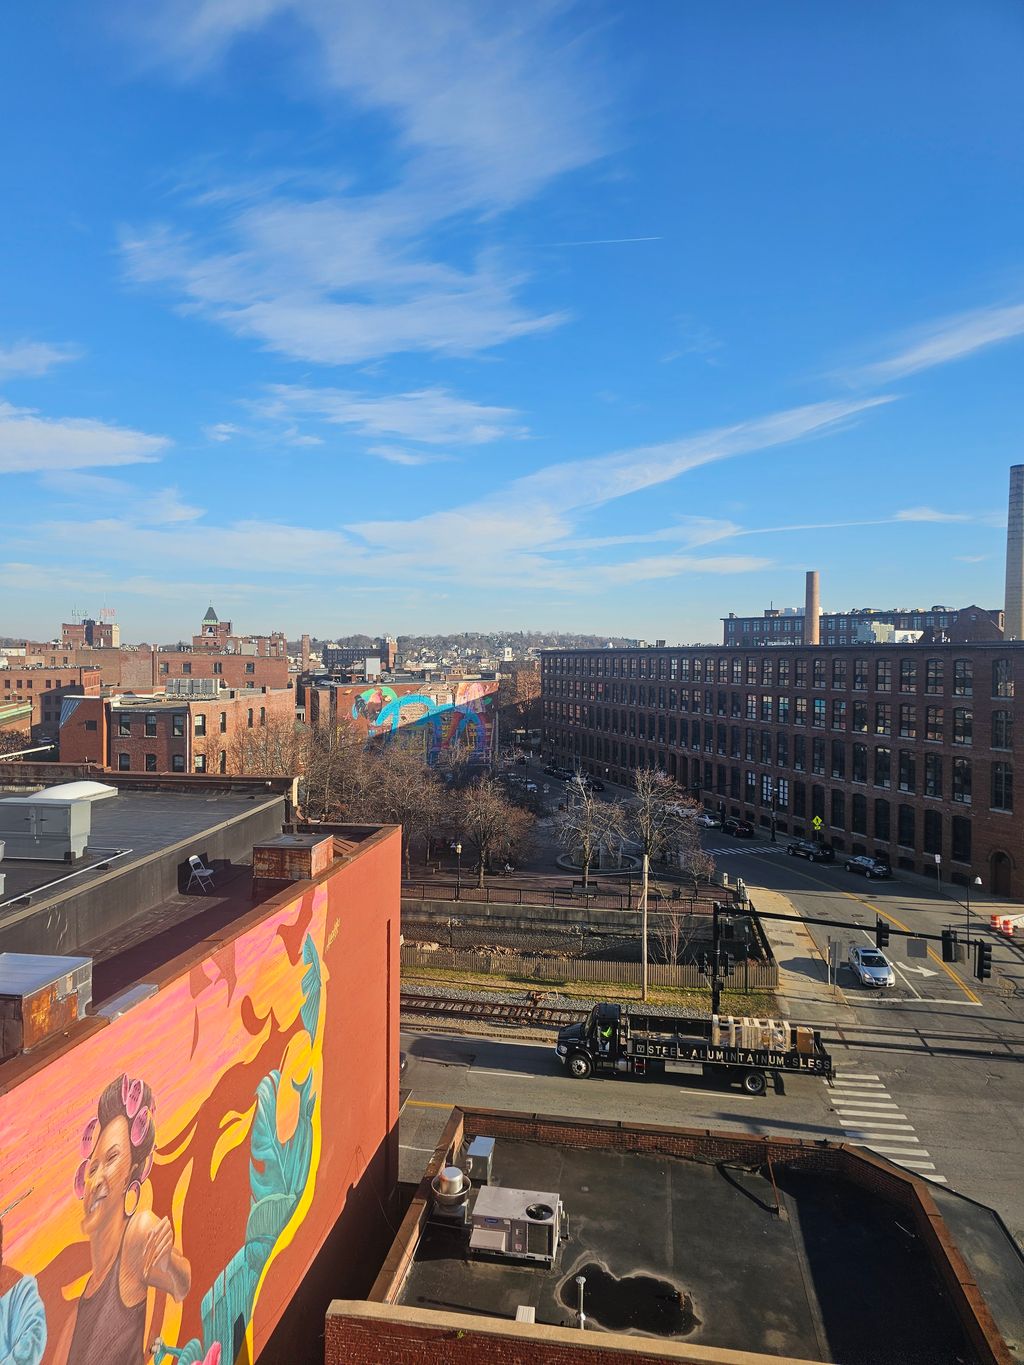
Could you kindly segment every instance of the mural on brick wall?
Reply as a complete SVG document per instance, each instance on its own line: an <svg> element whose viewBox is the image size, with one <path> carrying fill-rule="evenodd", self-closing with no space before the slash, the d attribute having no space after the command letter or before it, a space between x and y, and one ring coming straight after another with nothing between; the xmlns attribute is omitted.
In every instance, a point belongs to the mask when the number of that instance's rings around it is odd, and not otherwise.
<svg viewBox="0 0 1024 1365"><path fill-rule="evenodd" d="M327 970L324 961L328 892L318 886L0 1097L0 1361L23 1365L138 1365L145 1360L210 1365L252 1358L253 1323L271 1264L299 1233L313 1197L320 1155Z"/></svg>
<svg viewBox="0 0 1024 1365"><path fill-rule="evenodd" d="M467 750L472 759L487 763L492 758L496 739L497 681L478 680L447 685L409 685L409 691L385 685L364 688L339 689L338 716L346 715L346 703L351 722L363 730L368 741L386 739L423 754L426 762L434 765L448 749Z"/></svg>

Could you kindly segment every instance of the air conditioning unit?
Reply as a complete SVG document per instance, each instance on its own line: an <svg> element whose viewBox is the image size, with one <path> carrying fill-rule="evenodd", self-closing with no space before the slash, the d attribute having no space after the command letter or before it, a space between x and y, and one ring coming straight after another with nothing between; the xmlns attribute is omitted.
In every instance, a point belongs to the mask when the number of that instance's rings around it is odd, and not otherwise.
<svg viewBox="0 0 1024 1365"><path fill-rule="evenodd" d="M558 1194L504 1188L490 1185L479 1190L472 1212L469 1248L471 1253L483 1256L491 1255L552 1265L557 1251L564 1208Z"/></svg>
<svg viewBox="0 0 1024 1365"><path fill-rule="evenodd" d="M65 1031L76 1021L85 1017L92 998L92 957L62 956L1 952L0 957L0 1062L27 1051L56 1034Z"/></svg>

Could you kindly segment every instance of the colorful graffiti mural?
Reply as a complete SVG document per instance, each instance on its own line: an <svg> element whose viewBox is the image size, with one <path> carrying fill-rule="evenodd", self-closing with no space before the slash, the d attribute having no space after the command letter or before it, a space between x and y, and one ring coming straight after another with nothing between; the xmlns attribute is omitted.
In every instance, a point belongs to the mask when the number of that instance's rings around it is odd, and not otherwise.
<svg viewBox="0 0 1024 1365"><path fill-rule="evenodd" d="M375 963L343 929L327 883L310 890L0 1097L0 1361L18 1365L141 1365L209 1365L254 1359L368 1158L392 1127L384 1028L378 1028L376 1073L349 1077L358 1088L345 1095L344 1073L353 1063L340 1049L348 1025L343 1014L373 980L378 1016L391 1008L379 933ZM323 1178L325 1099L338 1121L328 1150L337 1167ZM338 979L332 1031L327 1019L333 963ZM276 1264L294 1248L296 1259L275 1281ZM333 1053L324 1044L329 1034L338 1040Z"/></svg>
<svg viewBox="0 0 1024 1365"><path fill-rule="evenodd" d="M404 689L388 686L378 686L362 689L339 689L338 715L348 714L351 722L363 729L368 741L385 738L422 753L427 763L435 764L448 749L464 749L474 761L488 762L493 756L496 739L496 712L497 682L491 679L435 686L411 685Z"/></svg>

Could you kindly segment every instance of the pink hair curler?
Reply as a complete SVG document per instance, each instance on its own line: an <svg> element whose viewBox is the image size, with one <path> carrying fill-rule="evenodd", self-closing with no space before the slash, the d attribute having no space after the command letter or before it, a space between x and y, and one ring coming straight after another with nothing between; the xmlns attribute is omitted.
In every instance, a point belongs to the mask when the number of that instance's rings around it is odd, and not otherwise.
<svg viewBox="0 0 1024 1365"><path fill-rule="evenodd" d="M76 1196L79 1200L83 1200L85 1195L85 1179L88 1160L83 1160L76 1171L74 1178L74 1191Z"/></svg>
<svg viewBox="0 0 1024 1365"><path fill-rule="evenodd" d="M144 1105L135 1114L131 1124L130 1140L133 1147L139 1147L145 1139L150 1129L150 1110Z"/></svg>
<svg viewBox="0 0 1024 1365"><path fill-rule="evenodd" d="M135 1118L142 1104L143 1094L143 1083L138 1078L130 1081L126 1089L122 1086L122 1096L127 1117L131 1120Z"/></svg>
<svg viewBox="0 0 1024 1365"><path fill-rule="evenodd" d="M82 1157L87 1160L93 1153L100 1130L99 1117L94 1117L88 1122L83 1130L80 1147Z"/></svg>

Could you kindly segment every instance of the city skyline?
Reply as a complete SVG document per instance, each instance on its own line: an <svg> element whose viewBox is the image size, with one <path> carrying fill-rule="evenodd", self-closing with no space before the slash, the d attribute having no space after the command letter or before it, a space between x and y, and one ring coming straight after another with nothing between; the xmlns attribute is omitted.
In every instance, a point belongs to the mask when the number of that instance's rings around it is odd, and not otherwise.
<svg viewBox="0 0 1024 1365"><path fill-rule="evenodd" d="M1011 6L919 16L900 6L886 14L884 42L858 6L737 11L531 5L508 14L488 5L349 7L279 0L244 7L208 0L184 6L106 4L57 28L27 9L11 16L8 46L19 55L2 98L20 135L9 156L9 212L1 226L7 308L0 329L0 555L7 592L3 632L37 637L80 609L116 608L125 641L186 636L209 600L244 630L299 632L337 621L336 634L535 629L715 642L723 615L800 604L804 569L820 569L824 609L1001 603L1007 470L1021 459L1022 201L1018 175L1024 29Z"/></svg>

